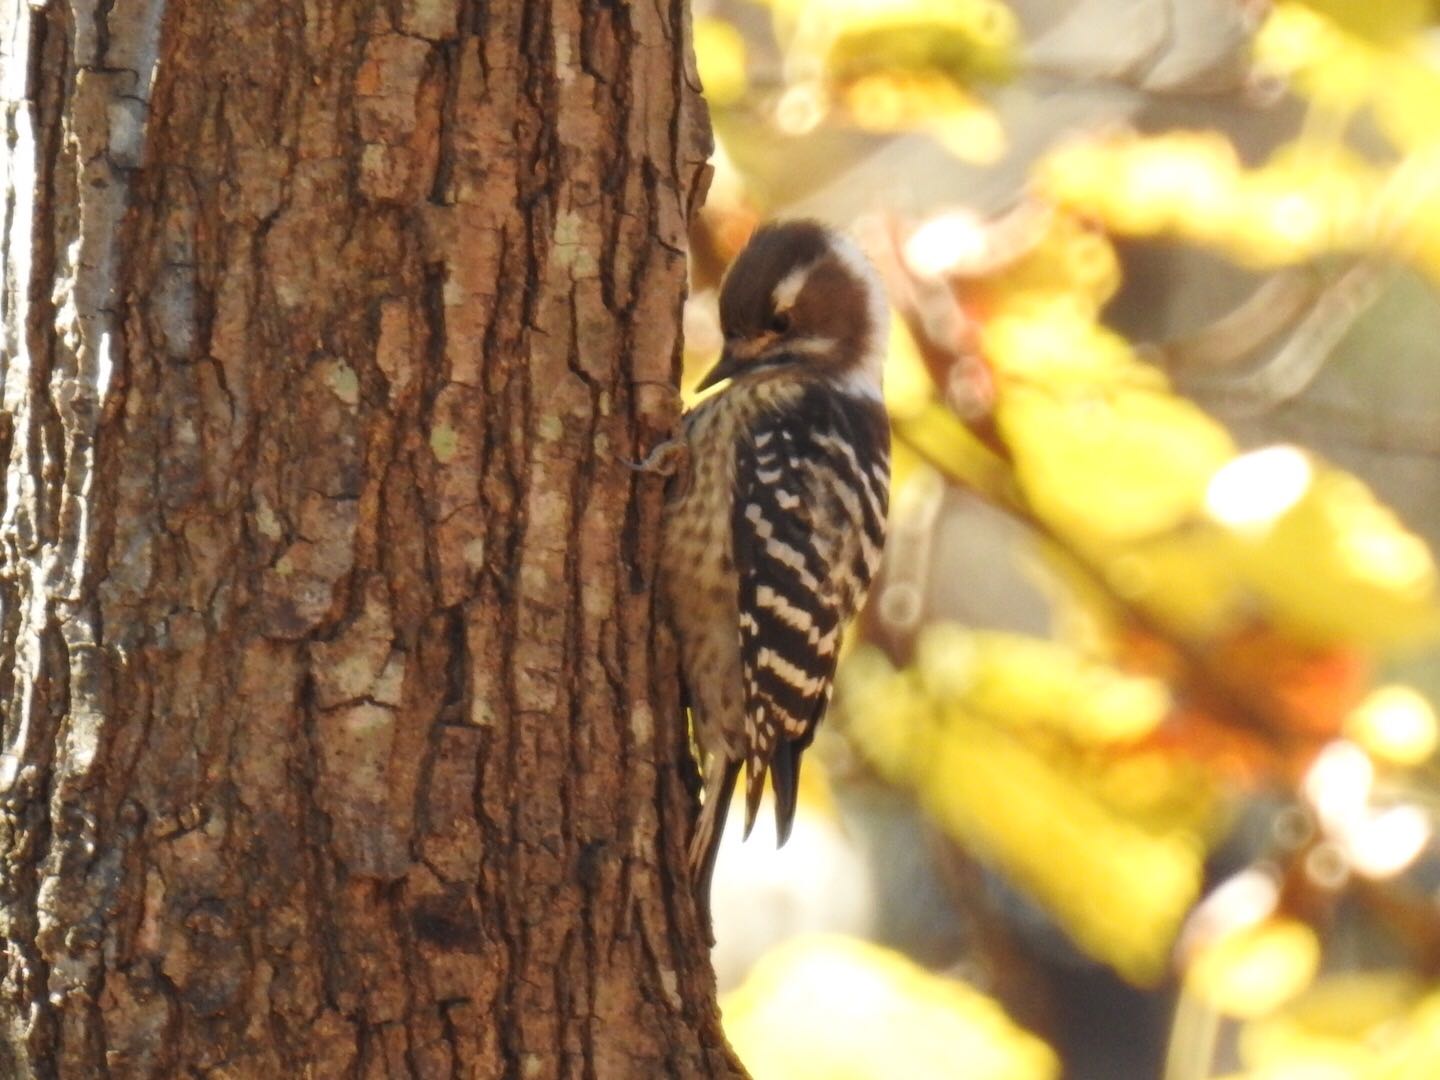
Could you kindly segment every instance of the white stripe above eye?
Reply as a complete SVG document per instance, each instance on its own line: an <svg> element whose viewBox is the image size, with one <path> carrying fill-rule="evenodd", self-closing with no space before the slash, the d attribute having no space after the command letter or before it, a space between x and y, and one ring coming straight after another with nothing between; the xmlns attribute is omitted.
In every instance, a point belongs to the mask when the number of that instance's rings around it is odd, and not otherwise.
<svg viewBox="0 0 1440 1080"><path fill-rule="evenodd" d="M773 308L775 312L784 312L793 307L816 264L812 262L793 270L779 281L772 293Z"/></svg>

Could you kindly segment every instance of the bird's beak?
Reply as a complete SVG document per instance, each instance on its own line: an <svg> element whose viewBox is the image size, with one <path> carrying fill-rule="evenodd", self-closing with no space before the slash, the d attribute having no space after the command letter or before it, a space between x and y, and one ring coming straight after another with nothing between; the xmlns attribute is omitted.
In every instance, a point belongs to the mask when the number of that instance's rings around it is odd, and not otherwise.
<svg viewBox="0 0 1440 1080"><path fill-rule="evenodd" d="M735 375L744 363L745 359L727 346L723 351L720 359L716 364L702 379L696 388L697 392L705 391L718 383Z"/></svg>

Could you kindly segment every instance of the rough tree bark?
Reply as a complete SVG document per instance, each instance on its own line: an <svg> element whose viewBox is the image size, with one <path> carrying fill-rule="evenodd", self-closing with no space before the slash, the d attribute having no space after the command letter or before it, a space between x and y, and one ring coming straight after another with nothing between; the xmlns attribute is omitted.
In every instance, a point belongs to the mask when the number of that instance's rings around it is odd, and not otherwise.
<svg viewBox="0 0 1440 1080"><path fill-rule="evenodd" d="M0 518L0 1075L8 1077L698 1077L739 1075L718 1030L706 946L681 870L690 803L672 678L649 633L657 491L621 466L672 425L687 217L700 199L708 131L690 61L685 0L0 0L5 125L2 452L8 464Z"/></svg>

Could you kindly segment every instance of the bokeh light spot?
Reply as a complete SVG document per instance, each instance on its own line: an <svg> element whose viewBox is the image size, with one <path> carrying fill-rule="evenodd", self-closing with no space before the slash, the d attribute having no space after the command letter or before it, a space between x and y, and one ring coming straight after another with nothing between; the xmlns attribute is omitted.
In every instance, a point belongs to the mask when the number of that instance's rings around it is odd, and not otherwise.
<svg viewBox="0 0 1440 1080"><path fill-rule="evenodd" d="M1353 711L1347 721L1347 733L1376 757L1399 765L1416 765L1428 759L1437 746L1437 719L1434 709L1428 700L1411 687L1391 684L1374 689Z"/></svg>
<svg viewBox="0 0 1440 1080"><path fill-rule="evenodd" d="M1345 838L1350 863L1357 873L1375 879L1393 877L1408 868L1419 856L1431 839L1432 829L1428 816L1417 806L1403 803L1367 817L1350 829Z"/></svg>
<svg viewBox="0 0 1440 1080"><path fill-rule="evenodd" d="M1290 918L1275 918L1250 929L1223 938L1198 953L1186 976L1187 987L1222 1013L1238 1017L1253 1017L1267 1014L1308 987L1317 972L1321 949L1313 929Z"/></svg>
<svg viewBox="0 0 1440 1080"><path fill-rule="evenodd" d="M913 271L924 276L936 277L982 263L988 254L989 243L984 225L976 213L965 210L955 210L934 217L919 227L904 244L905 261Z"/></svg>
<svg viewBox="0 0 1440 1080"><path fill-rule="evenodd" d="M1269 447L1238 456L1216 471L1206 490L1205 505L1210 516L1219 523L1238 530L1251 531L1266 528L1297 504L1310 487L1313 471L1308 457L1298 448L1283 445Z"/></svg>

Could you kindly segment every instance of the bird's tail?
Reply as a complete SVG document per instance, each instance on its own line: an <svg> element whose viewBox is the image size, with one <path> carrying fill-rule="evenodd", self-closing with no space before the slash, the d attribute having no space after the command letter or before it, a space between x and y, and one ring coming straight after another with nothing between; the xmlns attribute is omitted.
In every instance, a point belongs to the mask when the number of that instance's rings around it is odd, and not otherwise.
<svg viewBox="0 0 1440 1080"><path fill-rule="evenodd" d="M689 848L689 867L692 885L698 896L708 909L711 882L730 803L740 768L740 762L728 760L719 755L712 755L707 765L702 805Z"/></svg>

